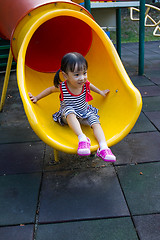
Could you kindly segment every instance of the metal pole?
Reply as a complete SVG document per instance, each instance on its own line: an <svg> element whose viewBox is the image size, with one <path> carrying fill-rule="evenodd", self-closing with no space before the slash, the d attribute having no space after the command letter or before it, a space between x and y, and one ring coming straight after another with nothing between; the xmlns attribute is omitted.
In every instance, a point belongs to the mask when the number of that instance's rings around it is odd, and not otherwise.
<svg viewBox="0 0 160 240"><path fill-rule="evenodd" d="M91 7L90 0L85 0L84 2L84 6L91 14Z"/></svg>
<svg viewBox="0 0 160 240"><path fill-rule="evenodd" d="M10 48L9 55L7 65L5 76L3 87L1 98L0 107L0 112L2 111L5 101L7 91L8 85L10 74L11 69L12 65L13 57L11 49L11 46Z"/></svg>
<svg viewBox="0 0 160 240"><path fill-rule="evenodd" d="M58 150L54 149L53 148L54 154L54 158L55 162L59 163L57 162L59 162L58 154Z"/></svg>
<svg viewBox="0 0 160 240"><path fill-rule="evenodd" d="M121 57L121 8L117 8L119 9L116 9L116 39L117 51L119 55L120 59Z"/></svg>
<svg viewBox="0 0 160 240"><path fill-rule="evenodd" d="M144 73L144 50L145 34L145 0L140 0L140 13L139 30L139 75L143 75Z"/></svg>

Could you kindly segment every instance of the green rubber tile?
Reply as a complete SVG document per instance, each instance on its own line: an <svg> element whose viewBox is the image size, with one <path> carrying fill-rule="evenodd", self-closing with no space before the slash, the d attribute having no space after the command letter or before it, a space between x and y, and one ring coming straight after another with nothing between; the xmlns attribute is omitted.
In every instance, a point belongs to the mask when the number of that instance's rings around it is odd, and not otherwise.
<svg viewBox="0 0 160 240"><path fill-rule="evenodd" d="M21 100L19 91L17 82L16 71L12 72L11 73L9 79L8 87L7 89L5 101L3 108L4 111L7 111L8 107L10 108L11 105L14 104L12 105L19 103L19 107L21 107L23 109ZM3 87L3 83L4 81L5 75L1 75L0 73L0 85L1 89Z"/></svg>
<svg viewBox="0 0 160 240"><path fill-rule="evenodd" d="M131 76L131 79L134 85L138 87L143 86L150 86L154 85L154 83L144 76L140 76L136 75L137 76Z"/></svg>
<svg viewBox="0 0 160 240"><path fill-rule="evenodd" d="M94 169L69 171L61 171L46 173L44 175L40 200L39 223L53 222L60 222L76 220L110 217L127 216L129 215L128 209L123 196L114 168L110 166L111 167L107 167Z"/></svg>
<svg viewBox="0 0 160 240"><path fill-rule="evenodd" d="M58 154L59 161L58 163L54 161L54 157L53 148L49 147L51 146L46 146L45 155L45 164L44 162L45 167L45 171L56 171L80 169L95 168L103 167L111 165L111 163L104 162L101 158L97 157L96 153L94 153L89 156L80 156L77 154L70 154L62 152L59 151Z"/></svg>
<svg viewBox="0 0 160 240"><path fill-rule="evenodd" d="M10 105L6 104L4 107L4 109L0 114L0 123L1 127L11 127L9 126L20 127L18 126L26 127L26 128L30 126L26 116L22 107L20 103L15 103L14 101L14 103Z"/></svg>
<svg viewBox="0 0 160 240"><path fill-rule="evenodd" d="M145 50L145 53L144 58L153 63L154 63L155 60L159 61L160 64L160 59L159 54L155 54L155 52L151 51L149 51ZM152 72L152 69L151 70Z"/></svg>
<svg viewBox="0 0 160 240"><path fill-rule="evenodd" d="M103 220L81 221L77 222L65 223L58 224L40 225L38 227L37 235L36 240L67 240L65 239L74 240L108 240L138 240L134 227L130 218L126 217L127 218L119 218Z"/></svg>
<svg viewBox="0 0 160 240"><path fill-rule="evenodd" d="M157 84L160 84L160 69L159 68L157 69L150 69L147 71L145 72L147 73L145 73L148 78L152 81ZM160 64L160 61L159 62Z"/></svg>
<svg viewBox="0 0 160 240"><path fill-rule="evenodd" d="M125 164L149 162L156 161L160 161L160 152L159 148L160 144L160 133L158 132L150 132L146 133L142 133L130 134L120 142L114 146L112 148L113 153L116 155L117 159L115 165L120 164Z"/></svg>
<svg viewBox="0 0 160 240"><path fill-rule="evenodd" d="M135 125L131 131L131 133L146 132L155 131L157 130L154 126L144 114L142 111Z"/></svg>
<svg viewBox="0 0 160 240"><path fill-rule="evenodd" d="M138 51L139 47L138 43L122 43L122 48L124 48L126 52L126 48L128 51L131 51L137 54L138 54Z"/></svg>
<svg viewBox="0 0 160 240"><path fill-rule="evenodd" d="M125 67L125 64L127 66L131 66L132 68L136 68L138 65L138 57L134 54L128 56L122 55L122 57L123 61L122 61Z"/></svg>
<svg viewBox="0 0 160 240"><path fill-rule="evenodd" d="M18 127L12 126L1 127L1 131L0 144L9 143L22 143L29 142L40 141L40 140L36 134L33 131L30 127L16 126Z"/></svg>
<svg viewBox="0 0 160 240"><path fill-rule="evenodd" d="M151 63L150 67L147 69L145 69L145 75L149 75L147 74L147 70L150 71L150 69L157 71L158 70L159 71L160 62L160 58L159 61L157 58L156 60L154 59Z"/></svg>
<svg viewBox="0 0 160 240"><path fill-rule="evenodd" d="M136 55L135 54L131 52L127 52L127 53L123 51L122 52L121 54L122 62L127 62L125 63L131 65L130 63L133 62L133 58L135 60L133 64L132 65L134 67L136 62L137 65L137 60L138 60Z"/></svg>
<svg viewBox="0 0 160 240"><path fill-rule="evenodd" d="M10 225L23 224L28 223L32 223L35 221L35 217L37 205L39 189L40 184L41 176L40 174L18 174L16 175L12 175L0 176L0 184L1 188L0 195L0 224L1 226Z"/></svg>
<svg viewBox="0 0 160 240"><path fill-rule="evenodd" d="M160 132L160 111L155 111L157 112L147 112L145 113L146 115L150 120L158 129Z"/></svg>
<svg viewBox="0 0 160 240"><path fill-rule="evenodd" d="M10 144L1 144L0 147L0 154L1 152L0 161L1 166L0 169L0 175L8 174L27 173L42 171L43 165L44 145L44 143L40 142L35 142L31 143Z"/></svg>
<svg viewBox="0 0 160 240"><path fill-rule="evenodd" d="M0 238L3 240L23 240L21 239L26 240L33 240L33 230L34 226L32 225L24 225L20 226L16 226L6 227L1 227L0 230Z"/></svg>
<svg viewBox="0 0 160 240"><path fill-rule="evenodd" d="M15 142L13 143L21 142L36 141L40 139L36 136L36 135L31 128L29 124L23 108L23 105L20 96L17 84L16 76L16 72L12 73L11 74L9 84L8 86L6 98L3 110L0 114L0 122L1 132L0 143L10 143Z"/></svg>
<svg viewBox="0 0 160 240"><path fill-rule="evenodd" d="M139 90L142 96L143 97L156 96L160 96L160 87L158 86L141 86L143 87L138 87Z"/></svg>
<svg viewBox="0 0 160 240"><path fill-rule="evenodd" d="M10 74L9 82L9 86L13 84L15 85L16 79L17 79L16 76L16 71L12 71ZM5 72L0 72L0 87L4 87L3 86L5 76Z"/></svg>
<svg viewBox="0 0 160 240"><path fill-rule="evenodd" d="M143 105L142 109L144 112L153 111L160 111L160 96L154 96L152 97L147 97L143 98Z"/></svg>
<svg viewBox="0 0 160 240"><path fill-rule="evenodd" d="M130 78L135 75L137 74L137 68L135 67L129 66L131 65L127 66L127 64L125 64L125 69Z"/></svg>
<svg viewBox="0 0 160 240"><path fill-rule="evenodd" d="M160 238L160 214L151 214L153 215L136 216L134 218L135 225L138 232L138 234L142 240L159 240Z"/></svg>
<svg viewBox="0 0 160 240"><path fill-rule="evenodd" d="M122 166L116 167L122 188L127 202L132 215L137 215L148 214L159 213L160 211L160 162L156 163L152 163L142 164L131 166Z"/></svg>
<svg viewBox="0 0 160 240"><path fill-rule="evenodd" d="M9 83L8 90L7 88L7 93L5 101L3 108L3 110L0 114L0 124L2 127L9 126L19 127L18 126L28 127L29 125L27 118L25 114L21 98L19 92L16 80L12 81L12 79Z"/></svg>
<svg viewBox="0 0 160 240"><path fill-rule="evenodd" d="M160 49L159 45L160 47L160 42L158 41L158 37L157 39L156 37L157 41L147 42L145 42L145 47L148 49L150 49L150 51L158 52L156 53L159 54L159 47ZM152 47L153 48L150 47L151 45Z"/></svg>

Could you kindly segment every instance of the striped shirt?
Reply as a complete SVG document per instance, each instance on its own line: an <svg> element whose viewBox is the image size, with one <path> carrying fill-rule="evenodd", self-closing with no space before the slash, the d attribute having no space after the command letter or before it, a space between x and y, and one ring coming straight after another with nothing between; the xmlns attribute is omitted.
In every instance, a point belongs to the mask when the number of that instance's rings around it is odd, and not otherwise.
<svg viewBox="0 0 160 240"><path fill-rule="evenodd" d="M67 83L65 80L60 86L61 96L60 94L61 105L61 109L63 109L67 107L69 107L73 108L75 112L80 116L78 117L82 117L87 113L88 103L87 101L86 103L86 94L87 88L85 83L82 88L82 92L78 95L73 95L75 94L71 93L67 85Z"/></svg>
<svg viewBox="0 0 160 240"><path fill-rule="evenodd" d="M88 122L90 126L95 123L99 123L99 116L97 115L98 111L98 109L88 104L88 100L89 101L93 99L90 93L90 86L89 88L90 83L88 81L84 84L82 88L82 92L78 95L74 95L69 89L66 81L65 81L60 84L60 110L52 115L54 116L53 117L54 121L58 122L62 125L64 125L64 118L65 118L70 114L72 113L76 115L78 118L83 119L87 119Z"/></svg>

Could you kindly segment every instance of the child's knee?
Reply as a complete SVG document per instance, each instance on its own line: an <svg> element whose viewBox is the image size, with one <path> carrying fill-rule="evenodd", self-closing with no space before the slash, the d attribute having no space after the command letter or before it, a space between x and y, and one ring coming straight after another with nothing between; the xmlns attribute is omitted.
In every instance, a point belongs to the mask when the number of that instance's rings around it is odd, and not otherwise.
<svg viewBox="0 0 160 240"><path fill-rule="evenodd" d="M94 123L90 126L94 129L99 128L101 126L100 123Z"/></svg>
<svg viewBox="0 0 160 240"><path fill-rule="evenodd" d="M75 115L75 112L73 108L71 107L67 107L63 110L63 114L67 119L67 115L68 116L72 114Z"/></svg>
<svg viewBox="0 0 160 240"><path fill-rule="evenodd" d="M76 118L76 114L74 113L69 113L66 117L66 119L71 118Z"/></svg>
<svg viewBox="0 0 160 240"><path fill-rule="evenodd" d="M75 113L71 111L67 113L65 112L62 113L62 119L63 123L68 124L68 119L74 119Z"/></svg>

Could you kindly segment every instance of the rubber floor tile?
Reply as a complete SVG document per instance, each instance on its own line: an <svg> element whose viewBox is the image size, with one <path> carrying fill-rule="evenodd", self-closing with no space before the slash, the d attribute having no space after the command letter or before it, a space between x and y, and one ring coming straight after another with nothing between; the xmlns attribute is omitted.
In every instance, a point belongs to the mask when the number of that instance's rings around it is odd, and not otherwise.
<svg viewBox="0 0 160 240"><path fill-rule="evenodd" d="M124 194L132 215L137 215L148 214L159 213L160 211L160 162L156 163L154 163L140 164L132 166L123 166L117 167L117 170L120 181Z"/></svg>
<svg viewBox="0 0 160 240"><path fill-rule="evenodd" d="M160 214L153 214L153 215L135 216L134 219L135 225L141 240L159 240L160 238Z"/></svg>
<svg viewBox="0 0 160 240"><path fill-rule="evenodd" d="M131 131L131 133L145 132L156 131L157 131L157 130L149 120L144 114L142 111L135 125Z"/></svg>
<svg viewBox="0 0 160 240"><path fill-rule="evenodd" d="M33 227L35 226L31 225L23 225L25 226L21 225L23 226L17 226L5 227L1 227L0 230L0 236L1 240L33 240Z"/></svg>
<svg viewBox="0 0 160 240"><path fill-rule="evenodd" d="M32 172L41 171L43 166L44 145L44 143L40 142L32 142L30 143L9 144L1 144L0 147L0 154L1 152L0 161L0 166L1 164L0 171L0 175L7 174L29 173Z"/></svg>
<svg viewBox="0 0 160 240"><path fill-rule="evenodd" d="M148 76L150 80L157 84L160 84L160 80L159 71L160 73L159 67L156 71L156 69L150 69L147 71L146 72L147 78ZM160 65L160 61L159 59L159 63Z"/></svg>
<svg viewBox="0 0 160 240"><path fill-rule="evenodd" d="M21 127L29 128L30 126L26 116L22 107L23 106L19 106L19 103L14 103L10 105L8 105L6 104L4 108L6 108L6 111L2 111L0 114L0 123L1 127L7 127L14 126L15 128L18 127L23 126Z"/></svg>
<svg viewBox="0 0 160 240"><path fill-rule="evenodd" d="M131 79L133 83L136 87L145 86L150 86L154 85L154 83L144 76L139 76L135 75L137 76L131 76Z"/></svg>
<svg viewBox="0 0 160 240"><path fill-rule="evenodd" d="M127 67L127 63L125 63L125 69L131 79L131 76L133 76L137 74L137 68L136 67L128 66ZM123 60L122 58L122 62L123 64Z"/></svg>
<svg viewBox="0 0 160 240"><path fill-rule="evenodd" d="M143 87L138 87L139 90L142 96L142 97L155 96L160 96L160 87L156 86L141 86Z"/></svg>
<svg viewBox="0 0 160 240"><path fill-rule="evenodd" d="M42 225L38 226L38 230L36 240L67 240L65 239L74 240L108 240L138 240L134 227L130 218L126 217L127 218L119 218L103 220L82 221L76 222L65 223L57 224Z"/></svg>
<svg viewBox="0 0 160 240"><path fill-rule="evenodd" d="M35 219L35 216L37 204L39 189L40 184L41 176L40 174L18 174L16 175L0 176L0 210L0 225L2 226L9 225L13 225L27 223L33 223Z"/></svg>
<svg viewBox="0 0 160 240"><path fill-rule="evenodd" d="M153 111L160 111L160 96L154 96L152 97L147 97L143 98L143 105L142 109L144 112Z"/></svg>
<svg viewBox="0 0 160 240"><path fill-rule="evenodd" d="M7 127L1 127L0 144L9 143L21 143L34 141L38 141L40 140L36 134L35 134L31 128L20 126L14 127L16 126L11 126Z"/></svg>
<svg viewBox="0 0 160 240"><path fill-rule="evenodd" d="M134 67L132 68L137 67L138 63L138 57L137 56L133 54L133 56L123 56L123 60L124 66L125 64ZM134 58L134 62L133 60Z"/></svg>
<svg viewBox="0 0 160 240"><path fill-rule="evenodd" d="M160 144L160 133L158 132L149 132L145 133L136 133L130 134L120 142L119 143L112 147L113 152L116 156L117 158L117 162L116 160L115 165L118 164L137 163L149 162L156 161L160 161L160 152L159 148Z"/></svg>
<svg viewBox="0 0 160 240"><path fill-rule="evenodd" d="M131 51L135 53L135 51L137 55L138 53L139 46L138 43L122 43L122 48L124 48L126 52L126 48L128 51Z"/></svg>
<svg viewBox="0 0 160 240"><path fill-rule="evenodd" d="M125 216L129 214L116 174L113 167L103 167L105 168L90 169L82 171L81 170L46 173L44 175L41 194L40 203L39 222L43 223L50 222L59 222L82 219L100 218L109 217L121 216Z"/></svg>
<svg viewBox="0 0 160 240"><path fill-rule="evenodd" d="M155 60L159 60L160 63L160 59L159 54L155 54L154 52L148 51L146 49L145 53L144 58L153 63Z"/></svg>
<svg viewBox="0 0 160 240"><path fill-rule="evenodd" d="M152 47L151 51L157 51L158 54L159 52L159 47L160 49L159 45L160 47L160 42L158 41L154 41L150 42L145 42L145 47L150 48L151 48L152 45ZM158 40L158 39L157 38L157 40Z"/></svg>
<svg viewBox="0 0 160 240"><path fill-rule="evenodd" d="M98 167L102 167L107 166L112 164L110 163L104 162L102 159L97 157L96 152L94 155L94 153L89 156L80 156L77 154L69 154L62 152L59 151L58 154L59 161L58 163L54 161L54 157L53 150L54 149L49 146L46 146L45 155L45 171L56 171L80 169L94 168Z"/></svg>
<svg viewBox="0 0 160 240"><path fill-rule="evenodd" d="M147 112L145 113L146 115L150 120L156 127L156 129L157 127L160 132L160 111L155 111L157 112Z"/></svg>

